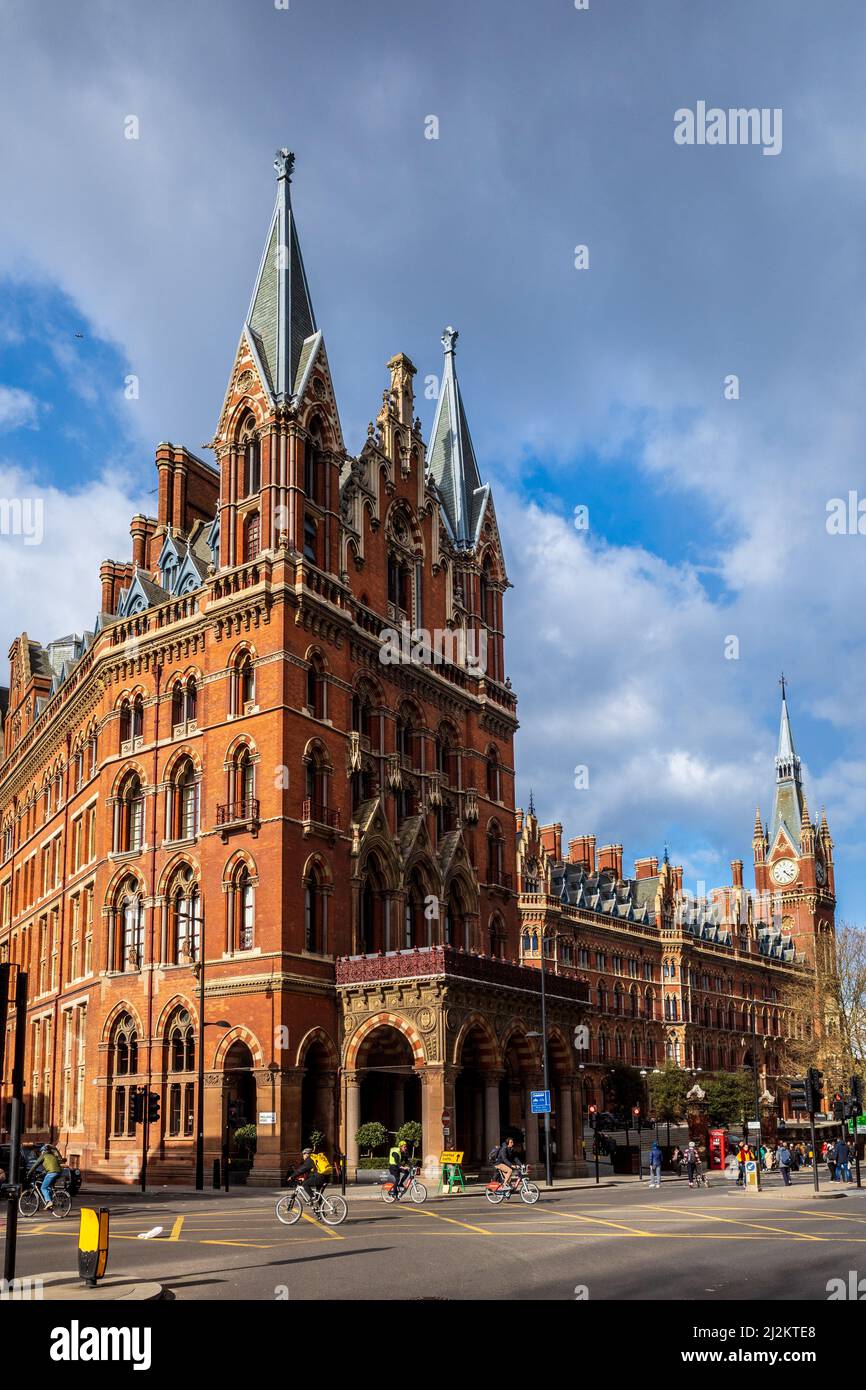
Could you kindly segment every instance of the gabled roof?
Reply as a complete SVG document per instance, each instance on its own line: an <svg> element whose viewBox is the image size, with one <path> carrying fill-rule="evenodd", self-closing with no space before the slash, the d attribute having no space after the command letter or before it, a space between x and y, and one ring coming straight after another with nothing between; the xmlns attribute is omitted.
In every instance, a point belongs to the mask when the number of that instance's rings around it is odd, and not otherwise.
<svg viewBox="0 0 866 1390"><path fill-rule="evenodd" d="M144 611L155 604L161 603L172 597L169 593L141 570L137 570L128 589L123 591L118 606L118 616L125 617Z"/></svg>
<svg viewBox="0 0 866 1390"><path fill-rule="evenodd" d="M448 528L455 543L461 547L471 547L476 543L478 527L490 489L482 485L455 369L455 344L459 333L449 326L443 332L442 341L445 352L444 369L428 454L428 472L436 486Z"/></svg>
<svg viewBox="0 0 866 1390"><path fill-rule="evenodd" d="M245 329L262 370L266 385L276 400L287 401L295 391L306 341L317 332L290 197L290 184L295 155L284 149L277 152L274 163L277 174L277 197L245 324Z"/></svg>

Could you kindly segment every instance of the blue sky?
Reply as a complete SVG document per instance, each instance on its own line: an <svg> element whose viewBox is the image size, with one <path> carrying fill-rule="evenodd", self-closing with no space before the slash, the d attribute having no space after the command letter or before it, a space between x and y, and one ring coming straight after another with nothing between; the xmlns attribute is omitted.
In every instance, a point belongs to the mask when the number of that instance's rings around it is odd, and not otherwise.
<svg viewBox="0 0 866 1390"><path fill-rule="evenodd" d="M381 398L388 356L406 350L423 376L439 370L441 327L459 327L458 368L481 470L492 483L510 571L508 666L520 699L518 801L533 787L539 816L625 845L625 863L668 845L690 883L727 881L730 858L749 858L755 803L769 816L781 668L789 675L792 719L813 813L825 802L837 846L841 914L859 922L866 871L864 800L866 536L827 536L826 501L866 487L866 269L863 262L866 177L866 20L861 1L763 0L699 6L688 0L628 6L600 0L577 12L570 0L418 6L326 0L152 3L4 0L0 38L15 60L0 91L2 181L11 213L0 228L0 495L45 498L45 544L0 536L0 644L23 628L43 640L90 625L97 607L99 560L127 554L130 513L152 507L154 444L166 438L198 450L213 431L271 211L274 149L287 144L298 154L293 195L316 315L324 331L349 449L358 449ZM673 142L674 111L697 103L783 109L783 149L771 159L755 147L680 147ZM589 507L589 531L573 527L574 506ZM589 270L574 269L574 247L589 246ZM740 377L739 400L723 397L728 373ZM589 789L574 789L574 766L589 767ZM123 398L127 375L138 377L138 399ZM739 659L723 656L729 635L739 638ZM429 115L439 120L439 139L424 139ZM433 403L419 401L428 430ZM124 138L130 114L140 138Z"/></svg>

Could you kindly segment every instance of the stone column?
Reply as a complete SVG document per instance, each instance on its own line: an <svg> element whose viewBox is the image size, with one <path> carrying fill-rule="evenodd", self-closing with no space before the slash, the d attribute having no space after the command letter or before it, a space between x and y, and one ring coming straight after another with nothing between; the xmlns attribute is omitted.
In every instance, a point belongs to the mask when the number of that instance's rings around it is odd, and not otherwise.
<svg viewBox="0 0 866 1390"><path fill-rule="evenodd" d="M472 1094L472 1115L470 1145L470 1153L472 1157L486 1157L486 1151L484 1145L484 1126L485 1092L479 1084Z"/></svg>
<svg viewBox="0 0 866 1390"><path fill-rule="evenodd" d="M557 1118L557 1152L556 1171L559 1176L571 1177L575 1175L573 1085L571 1078L567 1078L559 1088L559 1112Z"/></svg>
<svg viewBox="0 0 866 1390"><path fill-rule="evenodd" d="M484 1113L485 1119L484 1136L485 1157L494 1146L499 1144L501 1137L500 1102L500 1083L504 1074L487 1072L485 1081L484 1100Z"/></svg>
<svg viewBox="0 0 866 1390"><path fill-rule="evenodd" d="M345 1077L345 1106L344 1127L347 1168L347 1176L351 1179L354 1175L359 1159L358 1145L355 1137L360 1125L360 1078L356 1072L348 1072Z"/></svg>

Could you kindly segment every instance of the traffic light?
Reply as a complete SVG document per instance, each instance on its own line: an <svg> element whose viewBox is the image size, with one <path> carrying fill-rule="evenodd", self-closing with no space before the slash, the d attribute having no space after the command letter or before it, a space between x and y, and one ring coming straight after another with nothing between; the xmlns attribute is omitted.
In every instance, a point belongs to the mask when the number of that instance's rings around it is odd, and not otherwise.
<svg viewBox="0 0 866 1390"><path fill-rule="evenodd" d="M636 1105L632 1107L632 1115L637 1118L640 1114L640 1106Z"/></svg>
<svg viewBox="0 0 866 1390"><path fill-rule="evenodd" d="M148 1120L151 1125L158 1122L160 1118L160 1099L158 1094L151 1090L148 1094Z"/></svg>
<svg viewBox="0 0 866 1390"><path fill-rule="evenodd" d="M132 1118L135 1125L141 1123L144 1117L144 1088L137 1087L134 1090L131 1098L132 1102Z"/></svg>
<svg viewBox="0 0 866 1390"><path fill-rule="evenodd" d="M588 1112L590 1125L593 1129L595 1127L597 1111L597 1105L591 1103L588 1107Z"/></svg>
<svg viewBox="0 0 866 1390"><path fill-rule="evenodd" d="M845 1103L841 1092L835 1092L833 1102L833 1119L841 1122L845 1117Z"/></svg>
<svg viewBox="0 0 866 1390"><path fill-rule="evenodd" d="M790 1082L789 1097L791 1109L800 1112L809 1110L808 1095L808 1078L798 1078Z"/></svg>
<svg viewBox="0 0 866 1390"><path fill-rule="evenodd" d="M854 1113L859 1114L863 1113L863 1080L861 1076L857 1075L852 1075L850 1079L850 1089L855 1109Z"/></svg>
<svg viewBox="0 0 866 1390"><path fill-rule="evenodd" d="M807 1079L808 1083L807 1092L808 1108L810 1113L816 1113L822 1111L824 1098L823 1085L823 1072L812 1066L809 1070Z"/></svg>

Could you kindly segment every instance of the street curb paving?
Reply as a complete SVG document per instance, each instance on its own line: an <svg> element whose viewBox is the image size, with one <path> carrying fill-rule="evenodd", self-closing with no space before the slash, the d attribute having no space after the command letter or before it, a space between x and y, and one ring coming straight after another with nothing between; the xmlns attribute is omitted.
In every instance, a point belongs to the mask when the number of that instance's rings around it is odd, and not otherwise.
<svg viewBox="0 0 866 1390"><path fill-rule="evenodd" d="M95 1288L88 1287L82 1280L66 1271L55 1271L31 1277L41 1280L41 1301L88 1302L132 1301L156 1301L164 1296L164 1285L155 1281L134 1281L119 1275L107 1276L98 1282Z"/></svg>

